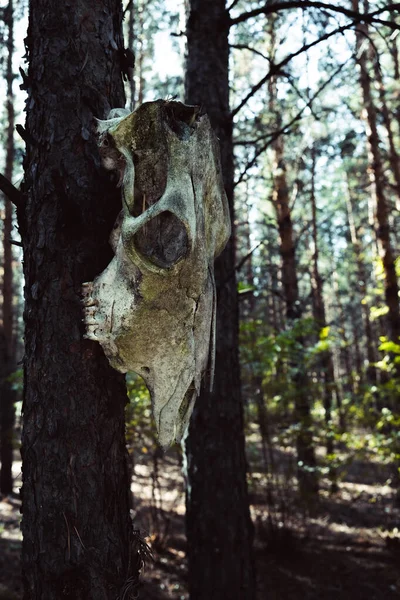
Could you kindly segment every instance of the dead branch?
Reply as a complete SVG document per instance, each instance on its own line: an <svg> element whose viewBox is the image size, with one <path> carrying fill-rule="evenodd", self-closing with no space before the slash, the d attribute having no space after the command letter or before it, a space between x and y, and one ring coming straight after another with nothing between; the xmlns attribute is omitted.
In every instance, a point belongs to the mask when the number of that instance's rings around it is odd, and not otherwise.
<svg viewBox="0 0 400 600"><path fill-rule="evenodd" d="M315 8L330 11L344 15L354 20L354 22L363 22L371 24L375 23L386 26L393 29L400 29L400 24L393 21L387 21L378 18L378 15L388 11L400 10L400 3L387 4L380 8L369 13L360 13L344 7L314 0L288 0L290 1L268 3L261 7L244 13L235 18L230 19L230 26L236 25L249 19L261 15L266 15L285 10L297 8L305 9L308 8Z"/></svg>
<svg viewBox="0 0 400 600"><path fill-rule="evenodd" d="M335 35L340 34L353 27L356 23L352 22L333 30L325 34L321 37L308 44L303 45L299 50L287 56L279 63L271 64L270 69L266 75L256 84L251 89L244 99L240 102L238 106L232 110L231 115L233 117L237 114L254 94L273 76L280 74L282 68L295 57Z"/></svg>
<svg viewBox="0 0 400 600"><path fill-rule="evenodd" d="M238 4L239 0L233 0L233 1L227 9L228 13L231 10Z"/></svg>
<svg viewBox="0 0 400 600"><path fill-rule="evenodd" d="M238 49L243 50L247 50L261 57L271 63L271 59L267 56L261 52L249 46L242 44L229 44L230 48Z"/></svg>
<svg viewBox="0 0 400 600"><path fill-rule="evenodd" d="M0 189L4 194L16 207L18 209L22 207L22 194L5 176L0 173Z"/></svg>
<svg viewBox="0 0 400 600"><path fill-rule="evenodd" d="M235 271L239 271L242 267L253 254L261 245L265 244L265 241L261 241L255 245L237 264L235 267Z"/></svg>
<svg viewBox="0 0 400 600"><path fill-rule="evenodd" d="M300 120L306 108L309 108L310 106L318 96L331 82L334 78L342 69L346 65L348 61L344 61L334 72L315 93L306 104L288 123L278 130L265 135L265 137L268 141L260 148L255 153L252 159L248 162L246 166L235 183L235 186L242 182L247 172L256 162L259 156L269 147L272 142L282 135L288 132L294 123Z"/></svg>

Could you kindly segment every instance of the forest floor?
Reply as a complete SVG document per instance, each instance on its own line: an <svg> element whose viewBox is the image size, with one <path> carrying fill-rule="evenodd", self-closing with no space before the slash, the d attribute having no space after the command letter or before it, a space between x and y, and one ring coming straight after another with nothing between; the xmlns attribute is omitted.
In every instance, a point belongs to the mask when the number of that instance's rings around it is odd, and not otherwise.
<svg viewBox="0 0 400 600"><path fill-rule="evenodd" d="M265 486L265 480L253 465L250 480L250 493L256 537L255 546L258 581L258 600L392 600L400 598L400 509L394 502L394 491L388 483L388 472L385 465L371 460L353 460L340 470L340 478L337 491L331 493L328 481L323 481L319 505L306 515L295 503L295 493L290 483L279 483L279 501L285 512L271 512L273 527L268 526ZM136 459L133 485L135 524L153 547L154 561L144 567L140 600L187 600L184 522L184 489L178 454L173 448L161 457L157 451L157 476L154 475L154 454L144 447ZM0 600L16 600L22 598L19 558L21 544L20 523L20 502L17 495L0 499ZM290 452L286 447L275 454L274 459L282 464L289 464ZM17 476L20 466L17 462L15 467Z"/></svg>

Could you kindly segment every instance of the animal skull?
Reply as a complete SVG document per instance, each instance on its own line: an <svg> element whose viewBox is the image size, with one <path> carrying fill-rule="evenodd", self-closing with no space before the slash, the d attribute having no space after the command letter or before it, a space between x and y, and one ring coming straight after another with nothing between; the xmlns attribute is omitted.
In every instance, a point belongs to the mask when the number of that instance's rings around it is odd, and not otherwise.
<svg viewBox="0 0 400 600"><path fill-rule="evenodd" d="M223 249L230 235L230 219L221 173L218 144L206 115L200 115L198 107L187 106L177 102L157 101L144 104L131 114L119 108L111 112L108 120L98 122L99 146L104 167L118 172L123 194L123 207L110 238L115 255L105 270L92 282L83 285L86 338L100 342L111 365L120 372L134 371L142 376L150 392L160 444L165 447L181 439L187 427L196 397L199 393L203 373L210 364L212 386L215 347L216 299L213 260Z"/></svg>

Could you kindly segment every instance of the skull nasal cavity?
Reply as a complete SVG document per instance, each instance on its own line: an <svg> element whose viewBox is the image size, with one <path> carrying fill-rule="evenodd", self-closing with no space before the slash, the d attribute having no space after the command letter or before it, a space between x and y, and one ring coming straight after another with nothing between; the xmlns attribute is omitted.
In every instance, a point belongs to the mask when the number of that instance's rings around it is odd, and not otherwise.
<svg viewBox="0 0 400 600"><path fill-rule="evenodd" d="M168 211L164 211L149 222L138 231L134 238L134 244L137 251L157 266L164 268L171 267L187 255L189 248L189 241L185 226L175 215Z"/></svg>

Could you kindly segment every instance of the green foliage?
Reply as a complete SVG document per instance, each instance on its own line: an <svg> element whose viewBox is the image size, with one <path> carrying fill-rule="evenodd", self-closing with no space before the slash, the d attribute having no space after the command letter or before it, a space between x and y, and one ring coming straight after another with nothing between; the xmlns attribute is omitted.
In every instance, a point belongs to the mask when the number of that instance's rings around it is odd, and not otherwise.
<svg viewBox="0 0 400 600"><path fill-rule="evenodd" d="M20 368L16 370L7 378L8 382L12 384L12 389L18 393L20 395L22 395L23 387L23 370L24 369Z"/></svg>
<svg viewBox="0 0 400 600"><path fill-rule="evenodd" d="M126 436L129 453L138 452L146 454L154 450L158 444L155 424L152 415L150 396L146 386L142 378L134 373L129 373L126 378L129 403L126 408Z"/></svg>

